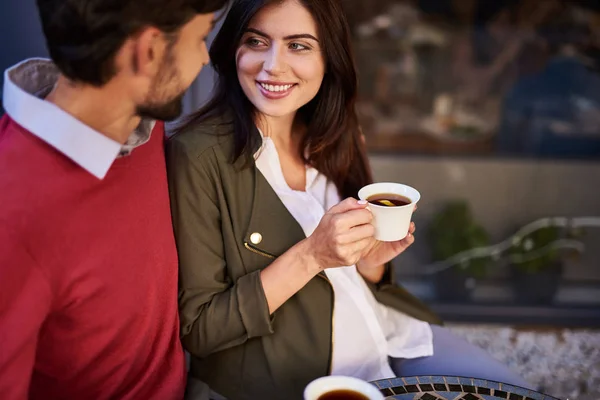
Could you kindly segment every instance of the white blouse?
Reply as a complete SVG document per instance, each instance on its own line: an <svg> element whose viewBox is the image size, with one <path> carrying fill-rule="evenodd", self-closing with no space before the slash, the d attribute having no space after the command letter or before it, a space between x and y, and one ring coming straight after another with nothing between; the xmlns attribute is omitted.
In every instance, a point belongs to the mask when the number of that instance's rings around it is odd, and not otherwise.
<svg viewBox="0 0 600 400"><path fill-rule="evenodd" d="M394 373L390 367L388 357L401 358L414 358L433 355L432 332L429 324L415 319L396 310L378 303L354 265L344 267L327 269L325 272L332 285L334 293L332 375L352 376L369 381L393 377ZM256 165L290 213L297 221L307 236L311 235L318 225L326 210L340 202L340 197L334 184L312 167L306 167L306 187L304 192L291 189L286 182L281 167L276 147L270 138L263 136L263 145L255 155Z"/></svg>

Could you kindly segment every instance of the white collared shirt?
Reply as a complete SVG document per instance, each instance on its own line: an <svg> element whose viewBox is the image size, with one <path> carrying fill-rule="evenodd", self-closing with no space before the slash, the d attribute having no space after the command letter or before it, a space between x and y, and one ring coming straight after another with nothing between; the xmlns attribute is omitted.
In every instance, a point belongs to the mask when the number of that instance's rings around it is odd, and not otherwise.
<svg viewBox="0 0 600 400"><path fill-rule="evenodd" d="M327 269L325 272L333 287L335 299L334 303L332 375L343 375L356 377L369 381L393 377L394 373L390 367L388 357L403 358L414 358L433 355L432 333L430 325L378 303L354 265L345 267ZM311 166L306 168L306 191L297 191L290 188L285 180L276 148L272 140L263 136L263 145L255 155L256 165L291 214L303 229L306 236L311 235L327 210L341 201L335 185Z"/></svg>
<svg viewBox="0 0 600 400"><path fill-rule="evenodd" d="M142 145L148 141L155 122L151 120L143 120L124 145L94 130L60 108L44 99L54 86L60 74L58 68L49 60L36 58L26 60L6 70L4 77L3 103L7 114L18 124L60 152L99 179L103 179L117 157L127 155L136 147Z"/></svg>

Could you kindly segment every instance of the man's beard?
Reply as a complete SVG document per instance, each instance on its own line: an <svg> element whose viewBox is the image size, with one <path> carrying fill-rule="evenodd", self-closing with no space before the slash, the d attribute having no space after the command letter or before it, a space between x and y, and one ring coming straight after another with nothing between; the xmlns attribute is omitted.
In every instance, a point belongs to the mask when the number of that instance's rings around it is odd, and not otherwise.
<svg viewBox="0 0 600 400"><path fill-rule="evenodd" d="M182 93L175 98L164 104L159 103L147 102L145 104L137 106L136 113L139 117L154 119L164 121L173 121L181 115L183 107L182 104L184 93Z"/></svg>
<svg viewBox="0 0 600 400"><path fill-rule="evenodd" d="M168 88L178 87L179 78L171 49L169 49L166 54L154 80L144 103L137 106L136 110L136 114L143 118L148 118L166 121L172 121L180 116L183 108L182 104L185 91L178 89L180 92L173 97L167 94ZM172 97L165 102L164 98Z"/></svg>

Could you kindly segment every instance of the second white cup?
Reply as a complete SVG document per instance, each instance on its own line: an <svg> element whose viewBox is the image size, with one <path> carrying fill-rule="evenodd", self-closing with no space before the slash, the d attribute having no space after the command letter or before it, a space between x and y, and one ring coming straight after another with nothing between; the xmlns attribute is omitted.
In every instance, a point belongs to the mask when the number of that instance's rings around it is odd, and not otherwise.
<svg viewBox="0 0 600 400"><path fill-rule="evenodd" d="M370 400L384 400L384 396L380 392L375 386L367 382L357 378L345 376L324 376L313 381L305 388L304 395L304 400L318 400L323 398L327 398L327 394L331 395L335 392L340 391L349 391L354 393L363 398Z"/></svg>

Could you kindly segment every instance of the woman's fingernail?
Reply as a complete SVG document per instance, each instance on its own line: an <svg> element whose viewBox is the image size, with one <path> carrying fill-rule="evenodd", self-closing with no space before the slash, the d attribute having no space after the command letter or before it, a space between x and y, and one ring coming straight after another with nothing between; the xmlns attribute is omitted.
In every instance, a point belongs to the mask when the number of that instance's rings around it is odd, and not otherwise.
<svg viewBox="0 0 600 400"><path fill-rule="evenodd" d="M358 204L362 205L366 205L368 202L365 200L358 200Z"/></svg>

